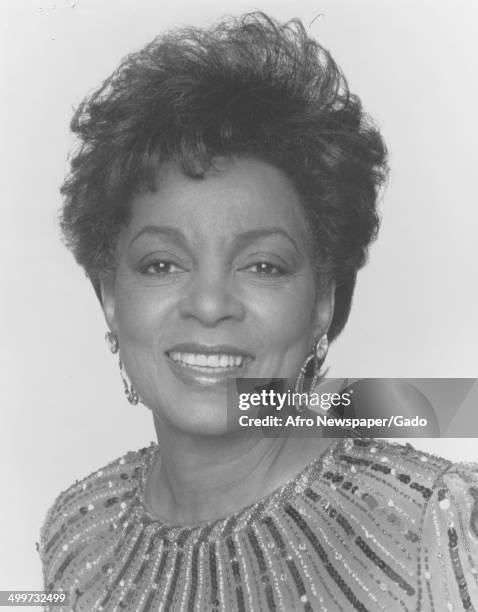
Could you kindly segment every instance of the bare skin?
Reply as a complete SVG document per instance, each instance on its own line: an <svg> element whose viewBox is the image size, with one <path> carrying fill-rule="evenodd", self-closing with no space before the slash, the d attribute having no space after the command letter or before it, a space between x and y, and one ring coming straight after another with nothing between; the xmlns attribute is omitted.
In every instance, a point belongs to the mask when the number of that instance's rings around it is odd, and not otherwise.
<svg viewBox="0 0 478 612"><path fill-rule="evenodd" d="M241 443L231 444L231 439L223 439L224 445L212 444L206 438L200 442L192 439L181 444L167 442L172 439L157 425L156 430L161 451L167 459L163 461L159 460L150 472L145 491L145 500L152 514L170 524L190 525L225 517L258 501L290 481L318 456L328 449L333 440L322 438L283 437L279 438L249 437Z"/></svg>

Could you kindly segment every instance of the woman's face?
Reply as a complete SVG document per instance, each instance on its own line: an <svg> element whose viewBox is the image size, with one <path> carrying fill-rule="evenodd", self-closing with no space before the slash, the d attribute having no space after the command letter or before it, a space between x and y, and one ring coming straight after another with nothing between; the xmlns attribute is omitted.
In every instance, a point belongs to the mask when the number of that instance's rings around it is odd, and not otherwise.
<svg viewBox="0 0 478 612"><path fill-rule="evenodd" d="M104 309L109 326L118 337L122 361L143 402L151 408L159 420L186 432L201 434L223 434L226 426L226 390L231 378L286 378L291 386L315 339L327 330L333 311L332 289L323 295L317 295L308 228L296 191L287 177L276 168L256 160L236 159L211 172L202 180L188 178L173 164L164 165L160 171L158 192L139 195L133 202L130 222L120 233L117 249L117 267L115 275L102 281Z"/></svg>

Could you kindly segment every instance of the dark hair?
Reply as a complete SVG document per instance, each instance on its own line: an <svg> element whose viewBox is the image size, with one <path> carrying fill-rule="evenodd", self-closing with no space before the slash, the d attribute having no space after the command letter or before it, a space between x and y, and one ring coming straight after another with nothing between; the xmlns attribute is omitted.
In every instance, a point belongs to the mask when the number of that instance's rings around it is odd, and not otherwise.
<svg viewBox="0 0 478 612"><path fill-rule="evenodd" d="M128 221L130 198L142 191L155 190L158 167L165 161L177 162L187 176L202 178L218 156L247 156L263 160L282 170L295 185L314 236L319 281L336 281L336 312L328 335L332 340L342 329L348 317L358 269L365 263L368 246L378 230L379 220L376 209L378 190L386 175L386 149L378 131L363 112L359 98L349 92L347 82L327 50L308 37L302 23L296 19L282 25L262 13L251 13L238 18L228 18L208 30L189 28L170 31L124 59L116 71L95 92L81 103L71 122L71 130L80 138L80 147L71 160L71 171L60 190L65 198L60 222L66 243L97 289L101 272L114 268L114 249L120 226Z"/></svg>

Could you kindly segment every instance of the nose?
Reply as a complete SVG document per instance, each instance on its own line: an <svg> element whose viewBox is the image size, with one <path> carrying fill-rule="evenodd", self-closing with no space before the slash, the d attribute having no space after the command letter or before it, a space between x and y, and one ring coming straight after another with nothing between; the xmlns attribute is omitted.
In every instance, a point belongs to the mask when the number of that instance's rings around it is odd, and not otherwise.
<svg viewBox="0 0 478 612"><path fill-rule="evenodd" d="M234 293L232 281L217 271L204 274L196 274L179 304L179 312L183 318L194 317L204 325L210 327L214 326L224 320L240 320L244 317L245 311L243 303Z"/></svg>

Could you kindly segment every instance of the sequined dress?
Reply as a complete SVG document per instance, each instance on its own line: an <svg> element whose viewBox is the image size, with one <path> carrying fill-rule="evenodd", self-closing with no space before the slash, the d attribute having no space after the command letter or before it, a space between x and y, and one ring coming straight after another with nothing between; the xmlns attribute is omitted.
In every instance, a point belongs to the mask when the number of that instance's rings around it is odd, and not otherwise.
<svg viewBox="0 0 478 612"><path fill-rule="evenodd" d="M321 457L317 457L297 477L267 497L229 517L192 527L167 525L150 514L144 500L145 481L159 450L156 444L121 457L62 492L48 513L41 532L39 551L43 566L45 589L64 590L69 596L68 606L47 608L52 610L99 611L206 611L210 612L329 611L393 612L478 610L478 464L457 464L405 446L372 439L336 440Z"/></svg>

